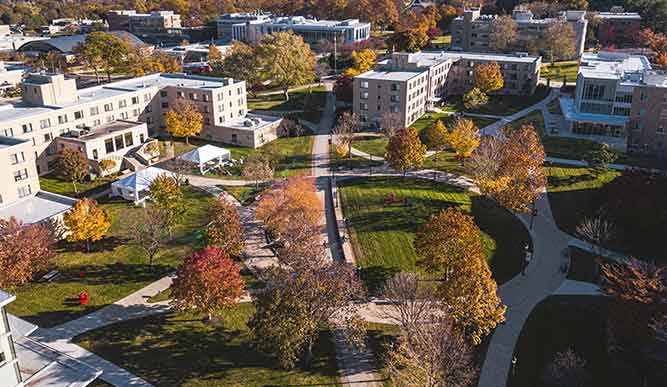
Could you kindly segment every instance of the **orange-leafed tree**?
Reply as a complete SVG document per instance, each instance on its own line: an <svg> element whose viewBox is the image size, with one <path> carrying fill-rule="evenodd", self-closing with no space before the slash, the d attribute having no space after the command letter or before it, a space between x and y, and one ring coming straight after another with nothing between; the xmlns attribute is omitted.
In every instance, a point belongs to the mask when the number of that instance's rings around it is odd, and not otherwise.
<svg viewBox="0 0 667 387"><path fill-rule="evenodd" d="M208 247L187 257L179 268L177 272L172 285L173 305L180 310L196 310L207 315L209 321L215 316L219 316L226 310L237 304L244 291L244 282L240 275L239 267L217 247Z"/></svg>
<svg viewBox="0 0 667 387"><path fill-rule="evenodd" d="M0 219L0 288L11 288L28 282L35 273L46 270L55 254L53 247L55 242L53 230L44 224L24 224L18 219L12 217L8 219Z"/></svg>
<svg viewBox="0 0 667 387"><path fill-rule="evenodd" d="M473 73L475 87L482 91L483 93L487 94L502 88L504 85L504 79L498 63L494 61L476 66Z"/></svg>
<svg viewBox="0 0 667 387"><path fill-rule="evenodd" d="M447 144L455 151L461 162L463 164L465 159L470 156L475 149L480 145L480 135L479 130L472 120L463 118L461 118L456 120L452 126L451 130L447 135Z"/></svg>
<svg viewBox="0 0 667 387"><path fill-rule="evenodd" d="M221 249L226 256L237 257L242 253L244 246L243 230L238 212L235 206L229 202L222 196L217 199L212 199L208 210L209 222L205 229L204 237L208 245L217 247Z"/></svg>
<svg viewBox="0 0 667 387"><path fill-rule="evenodd" d="M78 242L85 241L86 247L86 251L90 253L90 246L91 242L101 240L110 227L110 221L105 211L100 208L95 200L89 198L85 198L76 202L71 210L63 216L63 223L69 232L66 238L68 242Z"/></svg>
<svg viewBox="0 0 667 387"><path fill-rule="evenodd" d="M414 128L404 128L397 131L389 140L386 150L385 158L391 167L405 174L410 169L421 167L424 161L426 152L426 147L419 138L419 136Z"/></svg>
<svg viewBox="0 0 667 387"><path fill-rule="evenodd" d="M426 129L425 135L427 142L429 148L437 152L441 152L445 149L448 143L447 141L448 137L448 132L446 127L441 120L437 120L433 125Z"/></svg>
<svg viewBox="0 0 667 387"><path fill-rule="evenodd" d="M166 131L175 137L185 137L186 143L189 143L189 137L197 135L203 128L203 117L197 108L193 103L179 100L174 105L165 115L165 119Z"/></svg>
<svg viewBox="0 0 667 387"><path fill-rule="evenodd" d="M496 294L497 286L491 275L486 259L481 231L474 222L472 217L454 208L449 208L436 215L418 231L414 241L415 249L419 257L419 265L432 272L440 273L444 278L438 289L438 294L445 312L455 321L475 344L479 344L483 338L495 328L497 324L503 321L506 308Z"/></svg>
<svg viewBox="0 0 667 387"><path fill-rule="evenodd" d="M74 149L64 148L58 155L56 161L56 170L60 176L71 181L75 192L78 193L77 183L80 183L89 171L89 165L86 156L80 151Z"/></svg>

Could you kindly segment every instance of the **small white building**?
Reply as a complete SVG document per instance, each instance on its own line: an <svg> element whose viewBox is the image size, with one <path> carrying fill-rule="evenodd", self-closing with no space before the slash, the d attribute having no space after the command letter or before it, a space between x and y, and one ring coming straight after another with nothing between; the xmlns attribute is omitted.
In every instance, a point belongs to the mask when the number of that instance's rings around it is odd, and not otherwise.
<svg viewBox="0 0 667 387"><path fill-rule="evenodd" d="M220 167L225 160L231 160L231 152L227 149L214 146L215 145L206 144L182 155L179 158L197 165L202 175L212 168Z"/></svg>

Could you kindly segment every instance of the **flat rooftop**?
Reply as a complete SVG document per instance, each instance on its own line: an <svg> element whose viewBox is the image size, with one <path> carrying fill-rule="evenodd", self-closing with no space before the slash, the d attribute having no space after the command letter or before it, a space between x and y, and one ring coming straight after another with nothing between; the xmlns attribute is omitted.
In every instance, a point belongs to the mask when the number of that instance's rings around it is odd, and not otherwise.
<svg viewBox="0 0 667 387"><path fill-rule="evenodd" d="M442 51L438 52L424 51L426 52L417 53L419 60L429 60L434 61L440 58L457 60L462 59L478 60L502 62L523 63L533 63L542 58L538 56L530 56L526 54L508 54L486 53L478 52L456 51Z"/></svg>
<svg viewBox="0 0 667 387"><path fill-rule="evenodd" d="M0 307L1 307L15 300L15 296L12 295L1 290L0 291Z"/></svg>
<svg viewBox="0 0 667 387"><path fill-rule="evenodd" d="M228 121L219 126L229 128L254 131L275 123L283 119L280 117L276 117L256 114L252 113L248 113L245 118L237 119L233 121Z"/></svg>
<svg viewBox="0 0 667 387"><path fill-rule="evenodd" d="M354 78L364 79L379 80L402 81L406 81L415 77L423 73L423 71L393 71L389 70L385 71L381 70L371 70L364 73L358 75Z"/></svg>
<svg viewBox="0 0 667 387"><path fill-rule="evenodd" d="M637 13L631 12L617 12L619 13L611 12L600 12L596 14L596 16L597 17L604 19L617 19L632 20L636 20L640 21L641 20L641 16Z"/></svg>
<svg viewBox="0 0 667 387"><path fill-rule="evenodd" d="M65 139L83 142L93 139L99 138L113 133L130 129L140 126L145 126L145 123L121 120L117 120L91 129L77 129L59 136L58 138L65 138Z"/></svg>
<svg viewBox="0 0 667 387"><path fill-rule="evenodd" d="M35 195L30 196L8 205L0 208L0 218L9 218L13 216L26 224L36 223L60 214L70 209L76 201L75 199L60 195L44 191L40 191Z"/></svg>
<svg viewBox="0 0 667 387"><path fill-rule="evenodd" d="M288 25L296 28L303 29L314 28L312 29L323 28L343 28L353 26L367 25L367 22L362 22L357 19L337 20L323 20L311 19L300 16L289 16L287 17L280 17L268 20L265 24L280 25Z"/></svg>
<svg viewBox="0 0 667 387"><path fill-rule="evenodd" d="M581 58L580 62L579 73L588 78L609 79L620 79L630 84L640 83L641 77L630 74L637 74L651 69L651 65L647 57L640 55L632 55L614 52L602 52L597 53L584 53Z"/></svg>
<svg viewBox="0 0 667 387"><path fill-rule="evenodd" d="M50 113L61 108L76 106L123 95L132 92L153 87L160 89L168 86L211 90L225 87L242 81L229 79L183 74L151 74L146 76L129 79L77 90L78 101L50 106L34 106L21 102L14 104L0 106L0 122L11 121L29 116L33 116Z"/></svg>

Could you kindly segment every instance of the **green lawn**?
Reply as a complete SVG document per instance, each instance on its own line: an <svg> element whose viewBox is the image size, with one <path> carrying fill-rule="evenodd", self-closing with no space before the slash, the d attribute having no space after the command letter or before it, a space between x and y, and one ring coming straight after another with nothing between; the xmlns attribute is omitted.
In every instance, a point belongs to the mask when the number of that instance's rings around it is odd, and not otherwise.
<svg viewBox="0 0 667 387"><path fill-rule="evenodd" d="M195 249L197 232L206 222L206 212L211 196L201 191L186 189L187 211L183 222L174 229L175 240L156 256L154 268L149 267L146 254L128 241L127 229L128 221L139 209L124 201L107 202L100 205L111 218L111 229L103 240L94 243L92 253L85 253L81 245L61 242L53 266L63 274L53 282L33 282L11 291L17 295L17 300L6 307L9 312L44 327L51 327L82 316L114 302L160 278L177 267L185 256ZM91 296L88 306L79 306L77 296L81 291L85 291Z"/></svg>
<svg viewBox="0 0 667 387"><path fill-rule="evenodd" d="M578 61L570 61L558 62L551 64L543 64L541 68L541 77L546 79L563 80L563 76L565 76L568 82L575 82L578 74L578 70L579 66Z"/></svg>
<svg viewBox="0 0 667 387"><path fill-rule="evenodd" d="M413 242L416 230L434 214L447 207L458 206L472 213L476 222L485 234L484 240L488 258L494 277L501 283L506 281L518 273L521 267L523 255L523 246L530 238L523 224L509 212L490 201L471 193L452 186L421 179L393 177L374 177L363 179L340 180L339 184L342 195L343 211L353 231L351 237L358 265L361 269L362 277L373 291L387 278L399 271L417 271L416 264L417 257L413 247ZM391 192L399 199L408 198L409 204L385 204L385 199Z"/></svg>
<svg viewBox="0 0 667 387"><path fill-rule="evenodd" d="M249 97L248 100L248 110L303 110L309 90L307 88L289 92L289 101L285 101L283 93L266 95L258 94L255 98ZM310 89L310 98L314 98L311 102L313 106L317 106L323 108L326 102L326 90L324 86L318 86Z"/></svg>
<svg viewBox="0 0 667 387"><path fill-rule="evenodd" d="M444 48L448 48L451 44L452 39L451 35L442 35L436 37L430 41L430 45L436 48L440 49Z"/></svg>
<svg viewBox="0 0 667 387"><path fill-rule="evenodd" d="M384 157L388 140L385 136L360 136L355 138L352 146L357 149L361 151L365 152L371 155L380 157Z"/></svg>
<svg viewBox="0 0 667 387"><path fill-rule="evenodd" d="M548 179L548 195L553 215L559 228L568 233L574 235L577 226L585 217L592 216L599 205L597 196L600 188L617 177L619 173L612 170L597 177L593 176L587 168L553 165L548 165L544 168Z"/></svg>
<svg viewBox="0 0 667 387"><path fill-rule="evenodd" d="M448 97L447 101L449 105L455 105L457 111L467 111L471 113L496 115L501 116L507 116L515 113L537 103L547 97L549 93L549 89L545 86L539 86L532 95L490 95L488 103L475 110L468 110L463 107L462 96L454 96Z"/></svg>
<svg viewBox="0 0 667 387"><path fill-rule="evenodd" d="M59 194L71 197L85 197L96 191L104 189L103 186L107 186L117 178L114 176L99 177L92 181L77 184L78 193L75 193L74 188L71 181L66 181L52 173L50 174L39 177L40 185L42 190Z"/></svg>
<svg viewBox="0 0 667 387"><path fill-rule="evenodd" d="M262 190L262 185L260 184L256 190L255 185L245 186L240 186L220 185L219 187L224 190L231 195L243 205L248 205L253 203L256 197Z"/></svg>
<svg viewBox="0 0 667 387"><path fill-rule="evenodd" d="M606 317L609 307L606 297L584 296L551 296L537 305L528 318L521 332L515 351L517 361L515 371L510 372L507 385L515 387L540 387L545 386L541 379L543 372L557 352L572 349L587 362L586 369L592 378L589 387L615 387L637 385L636 381L628 380L628 376L614 369L607 354Z"/></svg>
<svg viewBox="0 0 667 387"><path fill-rule="evenodd" d="M339 383L337 371L334 346L329 333L323 332L314 350L313 368L307 371L297 368L290 370L280 370L276 361L258 350L246 324L254 309L253 304L242 304L227 313L221 323L214 325L203 323L200 315L172 313L127 321L89 332L74 339L78 344L143 378L154 385L167 386L201 387L205 386L246 387L335 386Z"/></svg>

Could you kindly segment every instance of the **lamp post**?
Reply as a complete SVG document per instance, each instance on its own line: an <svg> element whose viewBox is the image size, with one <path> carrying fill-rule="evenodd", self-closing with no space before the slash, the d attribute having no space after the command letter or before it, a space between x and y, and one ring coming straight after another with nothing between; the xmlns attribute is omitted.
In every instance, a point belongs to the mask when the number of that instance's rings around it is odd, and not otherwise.
<svg viewBox="0 0 667 387"><path fill-rule="evenodd" d="M534 229L533 228L534 220L535 218L538 214L538 209L537 211L535 200L533 200L532 205L531 213L530 230Z"/></svg>
<svg viewBox="0 0 667 387"><path fill-rule="evenodd" d="M525 275L526 273L527 268L532 258L532 254L530 250L530 246L527 242L524 247L524 263L522 271L522 275Z"/></svg>

